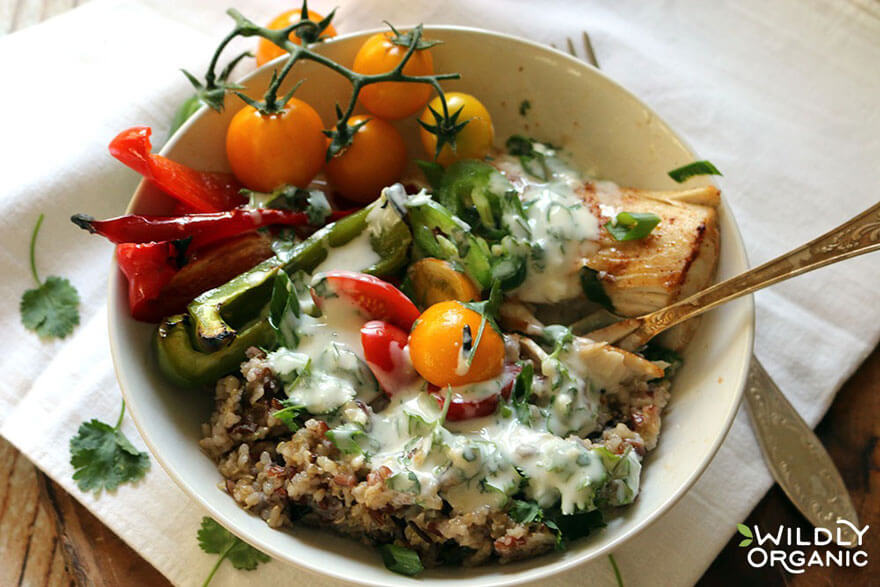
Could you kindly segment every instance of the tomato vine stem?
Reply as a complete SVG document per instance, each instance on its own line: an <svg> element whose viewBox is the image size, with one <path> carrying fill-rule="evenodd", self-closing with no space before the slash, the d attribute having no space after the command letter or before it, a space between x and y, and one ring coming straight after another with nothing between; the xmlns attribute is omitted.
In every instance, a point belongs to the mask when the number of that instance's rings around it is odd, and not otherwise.
<svg viewBox="0 0 880 587"><path fill-rule="evenodd" d="M359 126L348 126L361 90L368 85L385 82L421 83L431 85L441 100L442 112L436 128L452 136L445 139L454 145L454 136L467 122L455 122L456 114L450 115L441 81L460 79L460 73L447 73L415 76L405 74L403 70L415 52L429 42L422 40L423 28L421 23L403 37L389 24L397 40L407 40L407 49L400 61L392 70L378 74L360 74L312 50L309 46L320 42L320 36L331 23L335 10L318 23L308 20L301 20L282 29L271 29L257 25L233 7L226 12L235 22L234 28L223 39L213 55L206 72L204 86L189 73L184 72L196 88L199 99L215 110L222 111L225 93L232 91L248 104L268 115L280 113L303 80L279 100L278 91L296 63L303 60L312 61L335 72L348 80L352 86L350 98L344 110L337 105L337 118L335 128L323 131L331 140L327 150L328 160L349 146ZM227 83L225 77L243 55L238 56L225 70L218 81L215 72L222 53L236 37L261 37L277 45L290 54L280 71L276 69L261 102L253 99L238 91L245 88L236 84ZM297 43L288 38L294 32L301 42ZM307 15L307 5L304 0L301 13ZM427 132L436 132L430 127Z"/></svg>

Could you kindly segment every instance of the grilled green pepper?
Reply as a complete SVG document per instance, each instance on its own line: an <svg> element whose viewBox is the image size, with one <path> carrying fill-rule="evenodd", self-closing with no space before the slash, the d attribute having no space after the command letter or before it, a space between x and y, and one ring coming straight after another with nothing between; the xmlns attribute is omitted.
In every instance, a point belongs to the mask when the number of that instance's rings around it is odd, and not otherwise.
<svg viewBox="0 0 880 587"><path fill-rule="evenodd" d="M244 351L254 344L266 346L272 343L272 330L265 317L276 273L281 270L291 273L301 270L309 272L319 265L332 249L347 244L368 229L371 246L381 259L374 264L363 268L364 272L381 276L393 274L405 265L412 236L393 203L384 194L373 204L317 231L305 240L224 284L199 296L189 305L186 320L177 315L166 319L160 327L155 338L160 367L169 379L183 386L197 386L216 380L220 375L233 371L244 358Z"/></svg>
<svg viewBox="0 0 880 587"><path fill-rule="evenodd" d="M211 384L224 375L236 370L243 360L247 349L252 346L269 346L275 339L275 334L266 320L260 319L240 331L235 339L226 347L212 353L203 353L193 347L191 337L191 317L187 314L179 314L165 319L157 329L154 339L154 346L161 371L174 384L183 387L197 387Z"/></svg>
<svg viewBox="0 0 880 587"><path fill-rule="evenodd" d="M458 263L471 278L483 289L488 289L492 282L489 247L485 240L473 234L469 225L454 215L442 205L425 197L408 205L409 211L408 219L411 227L416 256L421 257L433 257Z"/></svg>

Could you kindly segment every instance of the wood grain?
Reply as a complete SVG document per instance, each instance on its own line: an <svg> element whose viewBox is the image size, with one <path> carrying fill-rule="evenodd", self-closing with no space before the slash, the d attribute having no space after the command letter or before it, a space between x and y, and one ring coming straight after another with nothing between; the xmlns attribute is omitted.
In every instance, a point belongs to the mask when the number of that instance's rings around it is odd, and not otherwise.
<svg viewBox="0 0 880 587"><path fill-rule="evenodd" d="M871 525L862 548L869 554L869 565L863 568L812 567L804 574L792 575L777 568L754 569L746 564L745 550L737 546L741 538L737 533L702 578L700 585L707 587L740 586L744 580L761 585L784 585L796 587L813 587L833 585L856 587L880 585L880 513L880 417L880 347L878 347L840 391L828 413L815 430L839 469L857 510L861 525ZM764 530L773 530L781 526L801 528L803 533L812 533L811 527L788 500L778 485L774 486L744 523L749 526L757 525Z"/></svg>

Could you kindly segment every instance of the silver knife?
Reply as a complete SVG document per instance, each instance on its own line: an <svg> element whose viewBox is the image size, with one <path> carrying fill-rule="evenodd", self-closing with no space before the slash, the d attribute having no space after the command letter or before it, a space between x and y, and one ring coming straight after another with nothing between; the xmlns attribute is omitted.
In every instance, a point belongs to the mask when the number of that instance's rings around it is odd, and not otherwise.
<svg viewBox="0 0 880 587"><path fill-rule="evenodd" d="M839 545L848 546L855 544L856 535L847 524L837 524L838 520L844 520L859 528L857 513L837 468L813 431L799 415L753 353L751 359L745 392L749 413L764 459L774 478L791 501L810 523L817 527L826 529ZM571 38L566 39L568 52L598 68L598 63L588 34L583 32L583 55L579 55Z"/></svg>
<svg viewBox="0 0 880 587"><path fill-rule="evenodd" d="M752 354L745 392L752 423L766 463L774 478L792 502L811 524L829 531L839 545L855 544L856 535L847 524L838 524L837 520L845 520L859 528L857 513L840 474L824 447L811 429L798 414L755 356Z"/></svg>

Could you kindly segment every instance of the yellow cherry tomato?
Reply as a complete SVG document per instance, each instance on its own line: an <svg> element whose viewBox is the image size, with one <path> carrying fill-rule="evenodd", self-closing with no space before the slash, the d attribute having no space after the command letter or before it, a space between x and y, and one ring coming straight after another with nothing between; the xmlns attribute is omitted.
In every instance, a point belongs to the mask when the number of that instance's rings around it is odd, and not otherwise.
<svg viewBox="0 0 880 587"><path fill-rule="evenodd" d="M389 123L383 120L365 115L352 116L347 123L351 126L367 120L355 133L352 144L341 153L333 157L325 166L325 174L335 190L348 199L364 203L375 200L383 188L396 182L404 172L407 160L405 143L399 132Z"/></svg>
<svg viewBox="0 0 880 587"><path fill-rule="evenodd" d="M457 122L469 121L466 125L456 136L454 152L448 144L444 144L436 161L445 167L460 159L481 159L488 154L494 139L494 130L490 114L483 104L474 96L459 92L446 93L447 106L450 116L461 109ZM437 122L430 108L442 114L442 101L438 95L430 103L420 117L421 121L433 127ZM437 137L421 127L420 132L422 144L427 154L433 159L436 149Z"/></svg>
<svg viewBox="0 0 880 587"><path fill-rule="evenodd" d="M480 314L466 307L458 301L448 301L435 304L422 313L414 326L409 339L410 358L415 369L427 381L442 388L448 385L457 386L487 380L500 374L503 368L504 344L502 337L487 322L470 366L466 365L467 349L463 349L465 326L469 329L472 341L476 342L482 318Z"/></svg>
<svg viewBox="0 0 880 587"><path fill-rule="evenodd" d="M312 107L297 98L291 98L279 113L265 115L251 106L245 106L233 118L227 130L226 149L229 163L236 178L246 187L257 191L268 192L283 184L306 187L323 166L326 147L326 138L322 131L323 125L320 117Z"/></svg>
<svg viewBox="0 0 880 587"><path fill-rule="evenodd" d="M407 272L412 288L415 300L420 307L427 307L443 301L454 300L467 302L478 300L480 296L480 290L467 275L455 269L449 262L435 258L423 258L410 266Z"/></svg>
<svg viewBox="0 0 880 587"><path fill-rule="evenodd" d="M359 98L362 105L374 114L382 118L392 120L401 119L416 113L427 103L433 90L429 84L402 82L381 82L366 86L360 91ZM407 51L407 47L395 44L393 32L375 34L367 39L356 55L352 69L357 73L373 75L385 73L395 68L400 62ZM433 59L428 48L415 51L403 69L403 73L414 76L430 75L434 73Z"/></svg>
<svg viewBox="0 0 880 587"><path fill-rule="evenodd" d="M266 63L282 55L288 54L287 52L270 41L260 37L255 57L257 66L261 66ZM282 29L301 21L301 9L298 8L284 12L279 15L268 24L267 28L274 30ZM320 37L325 38L334 37L337 33L335 29L331 24L321 33ZM317 12L308 10L308 20L318 23L325 17ZM288 39L297 44L301 44L301 39L296 36L296 32L292 31Z"/></svg>

